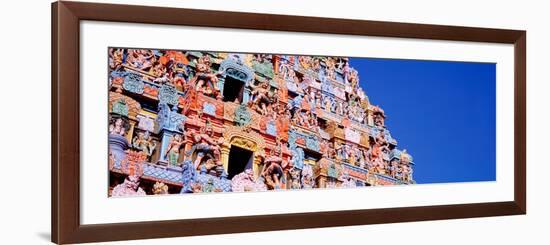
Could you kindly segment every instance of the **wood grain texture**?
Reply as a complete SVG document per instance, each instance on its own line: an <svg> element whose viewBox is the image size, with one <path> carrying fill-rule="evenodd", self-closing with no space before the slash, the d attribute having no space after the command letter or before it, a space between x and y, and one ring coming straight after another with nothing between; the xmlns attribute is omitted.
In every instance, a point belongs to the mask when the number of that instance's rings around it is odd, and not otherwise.
<svg viewBox="0 0 550 245"><path fill-rule="evenodd" d="M448 219L525 214L526 210L526 42L526 31L435 25L309 17L169 8L74 2L62 2L52 3L52 141L52 228L52 241L58 244L200 235L341 226ZM79 24L81 20L112 21L120 22L230 28L371 36L483 42L514 44L515 56L515 170L514 201L505 202L359 210L252 216L165 221L88 225L80 225L79 188L80 145L79 128L80 120L79 101Z"/></svg>

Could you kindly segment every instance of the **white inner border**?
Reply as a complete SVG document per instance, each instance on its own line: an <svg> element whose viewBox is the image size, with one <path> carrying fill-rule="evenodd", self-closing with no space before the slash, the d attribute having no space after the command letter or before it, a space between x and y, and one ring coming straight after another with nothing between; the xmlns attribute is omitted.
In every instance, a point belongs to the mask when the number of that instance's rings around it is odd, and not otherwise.
<svg viewBox="0 0 550 245"><path fill-rule="evenodd" d="M81 179L80 192L81 224L92 224L254 215L327 211L434 205L506 201L513 200L513 181L514 123L513 100L514 54L512 45L465 42L440 41L336 35L245 30L107 22L82 21L80 27L80 74L81 101L80 135ZM107 166L107 103L108 99L107 78L107 50L108 46L195 50L322 55L339 56L439 60L489 62L497 63L497 121L497 182L481 182L344 189L331 189L296 191L156 196L133 198L107 198L108 175Z"/></svg>

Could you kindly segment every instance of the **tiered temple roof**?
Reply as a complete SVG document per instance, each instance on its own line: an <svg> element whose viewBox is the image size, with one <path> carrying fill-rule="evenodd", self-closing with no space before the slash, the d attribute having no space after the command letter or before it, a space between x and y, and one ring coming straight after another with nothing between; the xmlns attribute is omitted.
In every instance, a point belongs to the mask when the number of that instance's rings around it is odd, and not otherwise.
<svg viewBox="0 0 550 245"><path fill-rule="evenodd" d="M109 52L109 145L110 195L157 194L274 190L279 189L334 188L406 184L414 183L412 175L412 157L404 150L398 149L396 140L384 124L386 116L382 108L371 104L360 84L358 72L350 66L347 58L337 57L252 54L240 54L209 52L112 48Z"/></svg>

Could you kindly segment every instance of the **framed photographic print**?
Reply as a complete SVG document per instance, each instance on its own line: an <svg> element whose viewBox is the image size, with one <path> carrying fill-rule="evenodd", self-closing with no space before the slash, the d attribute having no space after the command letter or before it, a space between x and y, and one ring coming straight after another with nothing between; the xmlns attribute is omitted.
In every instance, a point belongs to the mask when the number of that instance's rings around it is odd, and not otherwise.
<svg viewBox="0 0 550 245"><path fill-rule="evenodd" d="M338 226L522 214L526 212L525 183L525 65L526 31L277 15L123 5L64 2L52 4L52 240L57 244Z"/></svg>

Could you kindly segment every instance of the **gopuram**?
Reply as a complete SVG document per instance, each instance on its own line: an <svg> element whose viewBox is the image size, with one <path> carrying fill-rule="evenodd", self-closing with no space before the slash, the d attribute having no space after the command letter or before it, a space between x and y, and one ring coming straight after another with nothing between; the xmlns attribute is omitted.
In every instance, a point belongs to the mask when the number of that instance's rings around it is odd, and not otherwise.
<svg viewBox="0 0 550 245"><path fill-rule="evenodd" d="M162 50L111 48L109 52L109 137L109 196L129 196L211 192L235 192L319 188L351 188L368 186L413 184L413 159L406 151L398 149L396 140L384 124L386 116L382 108L371 104L363 89L359 85L359 75L345 57L301 56Z"/></svg>

